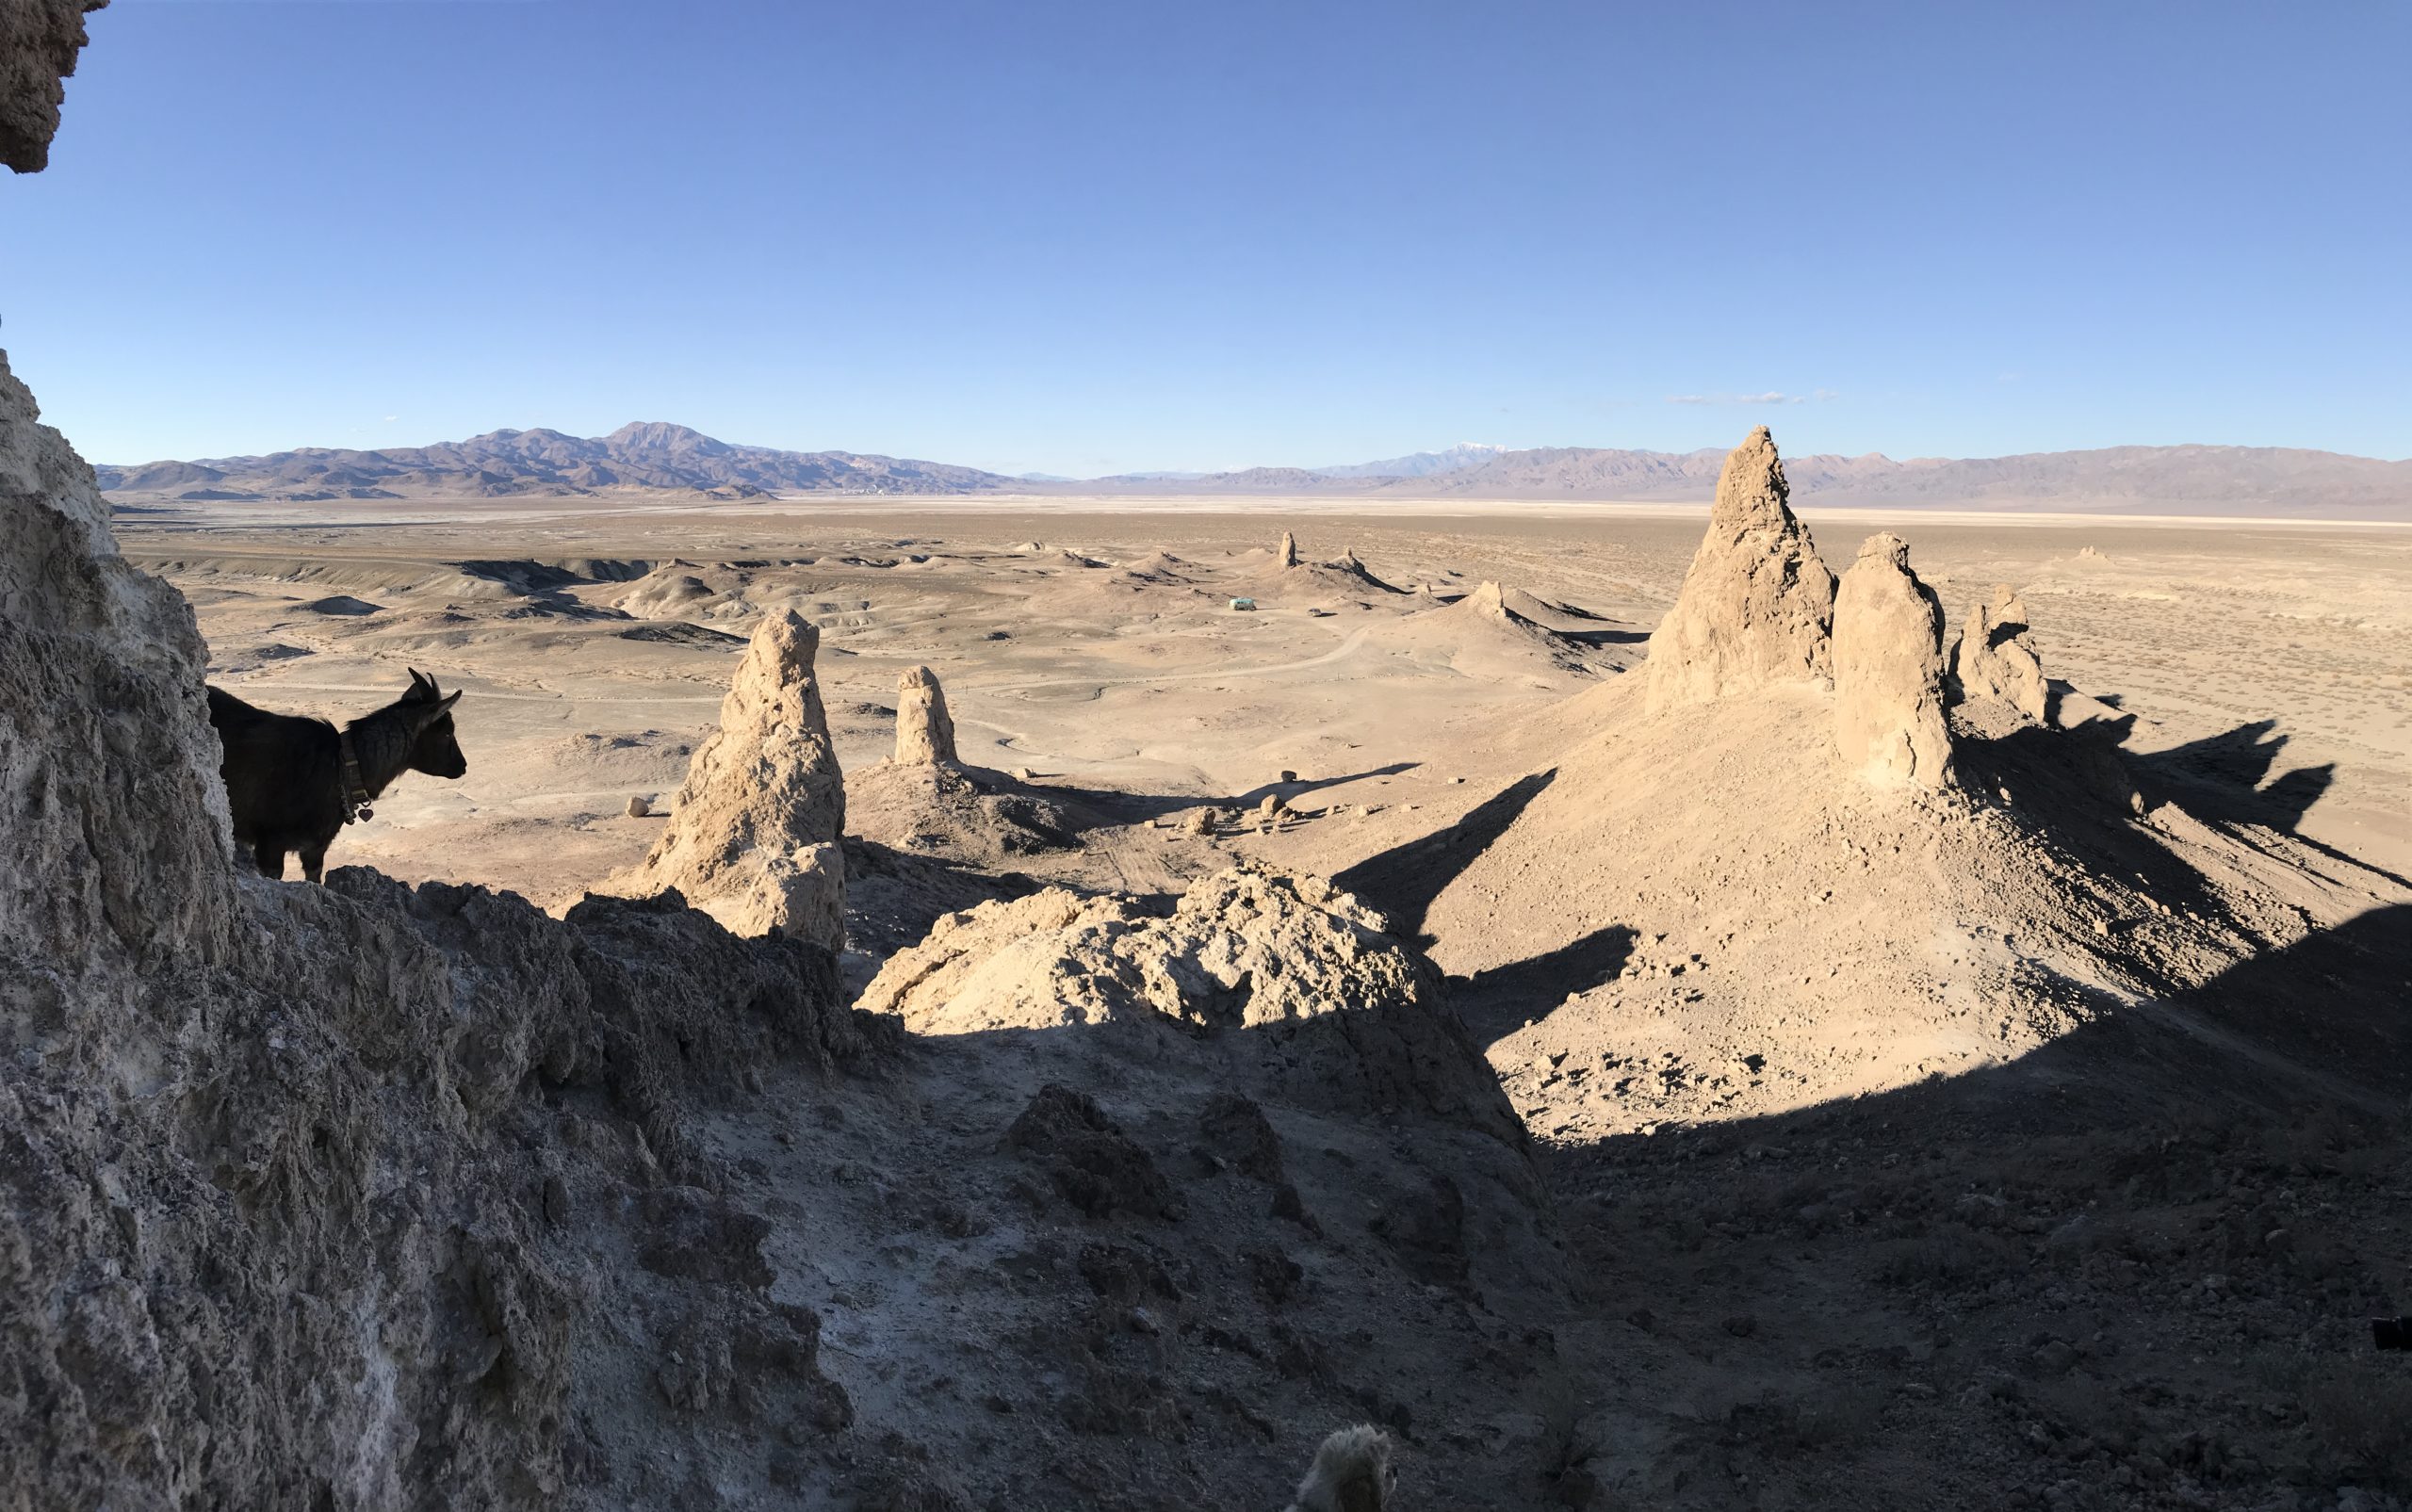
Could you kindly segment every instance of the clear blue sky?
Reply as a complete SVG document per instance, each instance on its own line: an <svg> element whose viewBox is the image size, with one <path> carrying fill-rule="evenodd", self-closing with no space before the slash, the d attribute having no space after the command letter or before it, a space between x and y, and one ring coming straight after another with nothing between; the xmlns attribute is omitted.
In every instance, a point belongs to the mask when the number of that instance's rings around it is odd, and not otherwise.
<svg viewBox="0 0 2412 1512"><path fill-rule="evenodd" d="M503 426L598 433L631 419L674 419L732 440L1066 473L1357 461L1469 440L1514 445L1724 446L1766 419L1788 449L1945 456L2194 440L2412 455L2412 7L2402 4L1413 4L700 0L121 0L98 15L48 173L0 181L0 345L85 454L102 462L445 440Z"/></svg>

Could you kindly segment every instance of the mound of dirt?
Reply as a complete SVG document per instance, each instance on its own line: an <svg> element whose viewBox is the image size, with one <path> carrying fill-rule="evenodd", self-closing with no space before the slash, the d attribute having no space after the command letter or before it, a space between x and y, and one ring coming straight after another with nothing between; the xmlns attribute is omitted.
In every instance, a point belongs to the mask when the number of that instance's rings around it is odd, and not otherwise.
<svg viewBox="0 0 2412 1512"><path fill-rule="evenodd" d="M2009 1060L2118 1007L2133 1010L2356 913L2378 878L2273 833L2236 839L2166 805L2139 817L2118 767L2077 733L1963 730L1954 756L1965 786L1899 804L1868 789L1831 740L1836 697L1805 683L1649 717L1629 682L1588 693L1540 728L1580 720L1608 732L1566 743L1563 734L1538 740L1530 772L1471 820L1479 852L1436 886L1429 862L1410 855L1342 874L1378 905L1424 909L1435 961L1498 1000L1501 1064L1528 1067L1571 1051L1592 1067L1576 1098L1552 1114L1569 1137L1787 1109Z"/></svg>
<svg viewBox="0 0 2412 1512"><path fill-rule="evenodd" d="M371 615L382 611L383 607L352 596L338 594L308 602L300 606L304 611L327 616L352 617Z"/></svg>
<svg viewBox="0 0 2412 1512"><path fill-rule="evenodd" d="M1016 858L1079 847L1081 833L1104 821L1086 806L986 769L935 763L888 762L859 769L846 777L852 833L900 850L977 866L1012 866Z"/></svg>
<svg viewBox="0 0 2412 1512"><path fill-rule="evenodd" d="M1191 581L1188 563L1167 552L1157 549L1120 564L1118 571L1128 577L1156 585L1175 585Z"/></svg>
<svg viewBox="0 0 2412 1512"><path fill-rule="evenodd" d="M636 618L650 620L676 620L700 613L719 597L715 590L693 573L677 572L665 568L641 578L636 586L613 598L612 605Z"/></svg>
<svg viewBox="0 0 2412 1512"><path fill-rule="evenodd" d="M1626 655L1611 648L1596 649L1549 627L1510 606L1511 591L1487 580L1454 603L1415 612L1393 623L1377 624L1371 633L1381 648L1445 667L1463 676L1571 691L1582 681L1622 668ZM1410 595L1410 604L1429 603L1428 595Z"/></svg>

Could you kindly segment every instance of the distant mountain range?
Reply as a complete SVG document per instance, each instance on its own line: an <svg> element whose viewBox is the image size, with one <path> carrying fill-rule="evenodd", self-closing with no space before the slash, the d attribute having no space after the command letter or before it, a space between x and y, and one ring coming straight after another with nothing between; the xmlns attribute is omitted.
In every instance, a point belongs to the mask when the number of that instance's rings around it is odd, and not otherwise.
<svg viewBox="0 0 2412 1512"><path fill-rule="evenodd" d="M363 500L402 498L490 498L524 496L578 496L619 490L676 491L724 498L762 497L784 493L956 494L1017 486L1013 480L975 469L836 451L798 452L724 443L683 426L635 422L599 438L577 438L552 430L497 431L459 443L377 450L306 448L274 454L97 468L104 490L119 495L187 499Z"/></svg>
<svg viewBox="0 0 2412 1512"><path fill-rule="evenodd" d="M102 488L123 499L335 501L569 496L643 491L728 500L794 495L1037 495L1321 496L1410 499L1702 502L1710 497L1725 452L1716 447L1683 453L1573 447L1513 450L1473 443L1377 462L1318 468L1263 467L1214 474L1148 473L1076 481L1032 474L1015 478L962 466L839 451L800 452L724 443L687 428L655 421L584 439L547 430L499 431L454 444L375 450L308 448L262 456L99 467ZM1800 455L1785 461L1796 500L1808 504L2412 520L2412 463L2290 448L2181 446L2121 447L1965 460Z"/></svg>
<svg viewBox="0 0 2412 1512"><path fill-rule="evenodd" d="M1459 471L1487 463L1508 452L1507 447L1461 442L1441 452L1423 452L1375 462L1316 468L1312 470L1327 478L1410 479Z"/></svg>

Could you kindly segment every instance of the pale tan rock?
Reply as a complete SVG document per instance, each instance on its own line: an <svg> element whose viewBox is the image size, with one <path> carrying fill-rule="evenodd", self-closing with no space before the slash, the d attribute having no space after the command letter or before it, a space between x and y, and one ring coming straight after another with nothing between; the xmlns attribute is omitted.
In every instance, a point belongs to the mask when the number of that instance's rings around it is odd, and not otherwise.
<svg viewBox="0 0 2412 1512"><path fill-rule="evenodd" d="M1648 703L1653 711L1703 702L1775 683L1831 679L1829 638L1835 586L1807 530L1788 510L1788 490L1779 454L1767 428L1760 427L1727 457L1707 529L1691 563L1678 597L1651 638L1647 669Z"/></svg>
<svg viewBox="0 0 2412 1512"><path fill-rule="evenodd" d="M1956 649L1953 671L1963 698L1991 697L2011 705L2032 723L2045 723L2049 707L2048 685L2038 658L2027 637L2028 612L2023 601L2008 584L1996 585L1992 603L1973 606Z"/></svg>
<svg viewBox="0 0 2412 1512"><path fill-rule="evenodd" d="M1454 1014L1443 1004L1430 967L1389 934L1382 917L1323 879L1247 866L1193 882L1168 918L1153 917L1134 901L1107 895L1084 899L1061 887L940 917L923 941L892 955L857 1000L862 1010L897 1016L917 1034L944 1035L1076 1026L1177 1027L1185 1035L1227 1036L1228 1054L1261 1064L1299 1097L1331 1106L1447 1111L1484 1130L1513 1138L1513 1115Z"/></svg>
<svg viewBox="0 0 2412 1512"><path fill-rule="evenodd" d="M56 429L41 424L35 399L0 354L0 854L24 882L0 888L0 937L43 960L80 962L104 934L133 949L171 955L220 950L232 909L234 855L217 739L207 723L203 688L207 657L190 608L176 591L121 558L93 473Z"/></svg>
<svg viewBox="0 0 2412 1512"><path fill-rule="evenodd" d="M646 795L635 795L629 799L627 808L627 818L643 818L649 817L651 813L651 800Z"/></svg>
<svg viewBox="0 0 2412 1512"><path fill-rule="evenodd" d="M1877 787L1935 788L1948 779L1951 740L1944 713L1943 615L1938 599L1910 570L1907 545L1888 532L1866 539L1853 566L1843 576L1834 599L1832 638L1836 744L1844 761Z"/></svg>
<svg viewBox="0 0 2412 1512"><path fill-rule="evenodd" d="M953 765L958 761L954 728L937 675L925 665L905 669L899 680L894 762L899 765Z"/></svg>
<svg viewBox="0 0 2412 1512"><path fill-rule="evenodd" d="M1299 559L1294 534L1284 529L1281 536L1279 550L1279 564L1285 569L1299 565Z"/></svg>
<svg viewBox="0 0 2412 1512"><path fill-rule="evenodd" d="M613 875L600 891L647 897L674 887L737 935L758 937L772 929L837 950L843 942L843 866L838 843L844 829L845 790L813 669L819 632L792 610L763 615L722 706L720 727L697 748L665 829L641 865Z"/></svg>

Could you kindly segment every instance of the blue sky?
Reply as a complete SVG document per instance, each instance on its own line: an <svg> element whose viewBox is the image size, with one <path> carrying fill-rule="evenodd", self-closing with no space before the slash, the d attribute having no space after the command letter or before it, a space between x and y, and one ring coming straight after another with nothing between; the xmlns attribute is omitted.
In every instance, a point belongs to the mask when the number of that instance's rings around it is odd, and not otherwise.
<svg viewBox="0 0 2412 1512"><path fill-rule="evenodd" d="M2411 7L2399 4L1608 5L1247 3L807 4L797 0L120 0L97 16L48 173L0 181L0 339L56 422L95 461L428 442L509 426L598 433L631 419L673 419L732 440L1067 473L1354 461L1461 442L1684 447L1727 445L1763 419L1789 450L1958 455L2192 440L2412 455Z"/></svg>

